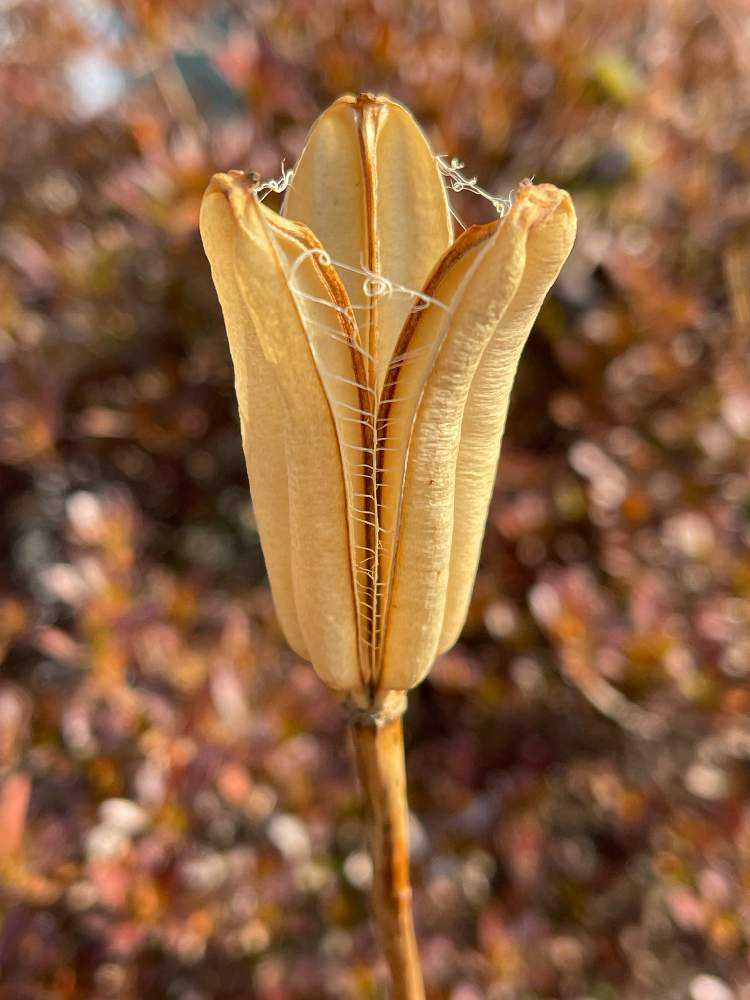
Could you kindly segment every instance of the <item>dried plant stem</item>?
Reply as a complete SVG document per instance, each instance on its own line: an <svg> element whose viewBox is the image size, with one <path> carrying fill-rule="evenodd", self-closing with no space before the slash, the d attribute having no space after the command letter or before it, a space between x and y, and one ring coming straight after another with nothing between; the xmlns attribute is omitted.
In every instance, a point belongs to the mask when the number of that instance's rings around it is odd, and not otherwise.
<svg viewBox="0 0 750 1000"><path fill-rule="evenodd" d="M357 718L351 723L359 776L366 803L373 868L373 903L378 932L391 972L394 1000L424 1000L424 987L413 921L409 865L408 817L402 720L400 716L378 724L363 718Z"/></svg>

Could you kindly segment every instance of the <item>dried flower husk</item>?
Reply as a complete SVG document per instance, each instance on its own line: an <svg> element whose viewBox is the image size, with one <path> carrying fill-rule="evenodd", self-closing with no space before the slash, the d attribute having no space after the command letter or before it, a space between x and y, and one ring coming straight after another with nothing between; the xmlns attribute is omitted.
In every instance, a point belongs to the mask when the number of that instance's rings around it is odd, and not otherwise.
<svg viewBox="0 0 750 1000"><path fill-rule="evenodd" d="M436 656L455 642L467 613L514 377L524 344L546 294L572 247L577 222L569 195L550 185L523 184L506 216L465 231L455 241L443 178L423 133L405 108L387 98L364 95L337 100L315 123L298 162L280 215L260 202L254 182L237 170L213 177L201 210L201 231L224 315L234 366L242 432L257 522L279 618L292 649L313 664L323 681L363 706L378 705L389 692L410 689L427 674Z"/></svg>

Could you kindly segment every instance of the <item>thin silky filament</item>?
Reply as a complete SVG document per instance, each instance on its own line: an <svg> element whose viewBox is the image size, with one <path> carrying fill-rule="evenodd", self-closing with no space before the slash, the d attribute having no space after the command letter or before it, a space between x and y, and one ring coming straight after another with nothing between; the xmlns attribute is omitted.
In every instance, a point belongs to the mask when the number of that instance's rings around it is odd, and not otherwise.
<svg viewBox="0 0 750 1000"><path fill-rule="evenodd" d="M341 330L326 324L316 318L309 315L302 315L302 318L308 328L313 327L310 331L313 338L318 337L322 340L324 335L336 342L343 344L365 359L374 363L374 357L365 350L357 341L348 338L341 333Z"/></svg>
<svg viewBox="0 0 750 1000"><path fill-rule="evenodd" d="M464 232L468 228L453 207L449 205L449 211L452 218L456 221Z"/></svg>
<svg viewBox="0 0 750 1000"><path fill-rule="evenodd" d="M377 527L376 523L374 520L374 512L368 508L368 509L363 510L357 507L351 507L351 513L364 519L363 523L367 524L371 527Z"/></svg>
<svg viewBox="0 0 750 1000"><path fill-rule="evenodd" d="M367 525L370 527L377 527L379 532L387 535L393 534L393 530L385 527L379 524L377 525L371 520L367 520L363 517L355 517L354 520ZM355 511L354 513L358 513L362 514L363 512L359 512Z"/></svg>
<svg viewBox="0 0 750 1000"><path fill-rule="evenodd" d="M433 344L428 344L421 347L412 349L399 355L395 355L391 360L390 365L393 366L397 364L402 365L416 357L432 350L434 346Z"/></svg>
<svg viewBox="0 0 750 1000"><path fill-rule="evenodd" d="M350 514L352 521L354 521L358 524L364 524L367 528L372 528L375 526L372 521L368 520L363 517L358 517L355 511L351 511Z"/></svg>
<svg viewBox="0 0 750 1000"><path fill-rule="evenodd" d="M353 353L358 353L353 343L343 336L338 336L332 333L326 333L325 337L316 335L312 330L310 338L310 345L316 359L316 363L319 363L319 369L321 373L325 372L322 366L324 355L324 346L326 338L331 343L335 343L340 344L348 349L354 348ZM365 385L358 385L352 382L358 388L365 389Z"/></svg>
<svg viewBox="0 0 750 1000"><path fill-rule="evenodd" d="M376 575L374 570L363 567L359 567L356 572L360 575L363 576L370 582L374 585L376 581Z"/></svg>
<svg viewBox="0 0 750 1000"><path fill-rule="evenodd" d="M347 384L370 394L374 397L376 393L372 387L365 384L338 374L323 366L319 366L320 372L328 378Z"/></svg>
<svg viewBox="0 0 750 1000"><path fill-rule="evenodd" d="M327 323L310 313L300 309L300 317L307 328L314 327L316 331L320 334L326 333L333 338L337 338L342 342L348 342L348 340L342 333L341 327L332 325ZM329 306L333 310L349 319L349 322L354 322L352 318L347 316L346 308L337 306L322 298L318 299L311 296L307 293L297 289L294 294L305 301L314 301L320 304Z"/></svg>
<svg viewBox="0 0 750 1000"><path fill-rule="evenodd" d="M434 345L432 342L418 347L412 348L399 354L394 355L391 359L390 363L392 367L396 363L401 363L406 362L425 353L429 353L433 349Z"/></svg>
<svg viewBox="0 0 750 1000"><path fill-rule="evenodd" d="M281 175L277 178L267 179L259 183L256 189L256 194L261 202L272 192L277 193L283 193L291 184L294 172L293 169L286 169L282 158L281 165Z"/></svg>
<svg viewBox="0 0 750 1000"><path fill-rule="evenodd" d="M401 422L414 419L414 414L407 412L398 412L394 413L391 411L386 414L381 415L376 417L376 427L378 431L385 430Z"/></svg>
<svg viewBox="0 0 750 1000"><path fill-rule="evenodd" d="M307 300L326 305L340 312L359 311L369 311L373 306L369 304L350 304L346 307L342 307L323 299L302 291L295 283L297 271L306 258L314 256L325 266L332 266L338 271L345 271L363 276L362 290L366 297L371 300L398 294L415 298L418 302L412 307L412 311L419 311L431 305L447 310L448 306L438 299L420 290L407 287L385 275L373 271L363 265L352 265L331 257L329 253L322 248L312 247L302 252L293 263L289 278L293 290Z"/></svg>
<svg viewBox="0 0 750 1000"><path fill-rule="evenodd" d="M376 420L367 420L360 417L339 416L339 419L343 422L366 427L374 432L376 425Z"/></svg>
<svg viewBox="0 0 750 1000"><path fill-rule="evenodd" d="M334 404L339 407L345 408L351 412L358 414L362 416L373 416L372 411L359 408L335 399L334 400Z"/></svg>
<svg viewBox="0 0 750 1000"><path fill-rule="evenodd" d="M293 261L288 276L289 286L294 294L305 301L312 302L325 306L344 315L353 322L354 320L352 305L340 306L329 299L305 291L299 287L296 280L299 269L306 260L313 257L317 257L323 266L330 266L331 260L328 254L320 248L310 247L300 253Z"/></svg>
<svg viewBox="0 0 750 1000"><path fill-rule="evenodd" d="M407 395L395 397L389 397L388 401L391 406L398 403L409 402L413 400L415 394L410 394L412 395Z"/></svg>
<svg viewBox="0 0 750 1000"><path fill-rule="evenodd" d="M356 575L362 578L361 584L366 583L369 588L371 586L373 591L377 593L378 587L377 572L373 564L375 560L375 552L373 549L369 554L368 559L366 564L361 564L355 568Z"/></svg>
<svg viewBox="0 0 750 1000"><path fill-rule="evenodd" d="M356 321L349 307L342 307L322 297L317 297L298 288L293 288L294 295L300 300L322 305L343 316L351 323L356 325ZM326 332L341 337L341 329L325 323L320 319L305 311L300 309L300 317L307 326L312 325L316 327L322 332ZM352 346L359 347L353 340Z"/></svg>
<svg viewBox="0 0 750 1000"><path fill-rule="evenodd" d="M375 459L378 448L377 444L356 443L350 442L343 442L343 446L349 449L354 449L361 455L365 455L369 457L372 462Z"/></svg>
<svg viewBox="0 0 750 1000"><path fill-rule="evenodd" d="M360 275L364 277L362 288L365 295L369 298L377 298L389 296L396 293L414 297L420 301L420 306L412 309L421 309L433 304L440 308L448 308L444 303L422 291L405 286L386 276L373 271L368 268L363 264L356 266L332 259L326 254L328 261L338 270L343 270ZM363 305L358 308L366 310L369 306Z"/></svg>
<svg viewBox="0 0 750 1000"><path fill-rule="evenodd" d="M440 171L447 180L448 184L453 191L458 192L465 190L469 191L490 202L501 217L507 213L512 205L512 196L510 195L504 198L493 195L478 184L476 177L467 177L462 173L465 163L456 157L449 159L445 154L440 154L435 158Z"/></svg>
<svg viewBox="0 0 750 1000"><path fill-rule="evenodd" d="M374 408L369 406L367 401L364 402L364 406L356 406L343 400L333 394L331 397L333 402L345 408L358 413L371 414L374 412ZM360 404L363 401L359 400Z"/></svg>

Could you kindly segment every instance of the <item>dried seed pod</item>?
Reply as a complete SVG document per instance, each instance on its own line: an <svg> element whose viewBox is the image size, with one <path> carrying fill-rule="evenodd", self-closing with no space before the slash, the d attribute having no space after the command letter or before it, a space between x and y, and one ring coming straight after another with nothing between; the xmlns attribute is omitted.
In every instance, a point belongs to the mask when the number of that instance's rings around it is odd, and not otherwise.
<svg viewBox="0 0 750 1000"><path fill-rule="evenodd" d="M524 344L544 298L571 249L576 219L568 194L551 186L524 184L505 217L465 232L454 242L442 172L422 132L405 109L387 98L362 95L339 99L314 124L289 186L281 216L259 202L254 183L238 171L215 176L201 206L201 231L228 329L252 494L274 598L287 639L331 687L348 693L361 707L377 709L389 691L406 690L422 680L437 654L454 643L466 617L515 372Z"/></svg>

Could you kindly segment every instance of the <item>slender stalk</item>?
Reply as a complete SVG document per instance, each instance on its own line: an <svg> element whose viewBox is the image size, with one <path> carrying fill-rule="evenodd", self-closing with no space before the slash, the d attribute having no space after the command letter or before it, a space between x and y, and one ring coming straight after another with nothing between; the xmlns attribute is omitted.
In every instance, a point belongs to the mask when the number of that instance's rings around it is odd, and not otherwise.
<svg viewBox="0 0 750 1000"><path fill-rule="evenodd" d="M351 724L359 777L365 799L373 867L373 904L378 932L391 973L393 1000L424 1000L425 994L412 913L412 895L409 874L408 814L402 720L400 716L379 723L363 716L355 718Z"/></svg>

